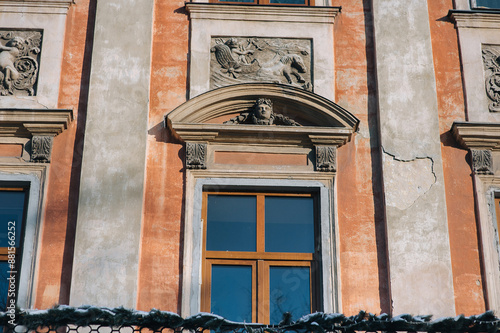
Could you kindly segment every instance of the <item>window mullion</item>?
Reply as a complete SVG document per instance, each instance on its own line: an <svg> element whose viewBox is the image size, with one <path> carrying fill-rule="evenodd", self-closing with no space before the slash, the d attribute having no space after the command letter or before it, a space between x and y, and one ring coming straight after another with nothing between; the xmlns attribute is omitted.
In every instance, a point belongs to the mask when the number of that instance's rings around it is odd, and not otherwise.
<svg viewBox="0 0 500 333"><path fill-rule="evenodd" d="M258 295L258 309L257 307L258 316L257 321L265 324L269 324L269 266L266 262L262 260L258 260L257 263L258 285L257 289Z"/></svg>
<svg viewBox="0 0 500 333"><path fill-rule="evenodd" d="M261 194L258 194L257 197L257 246L257 252L265 252L265 195Z"/></svg>

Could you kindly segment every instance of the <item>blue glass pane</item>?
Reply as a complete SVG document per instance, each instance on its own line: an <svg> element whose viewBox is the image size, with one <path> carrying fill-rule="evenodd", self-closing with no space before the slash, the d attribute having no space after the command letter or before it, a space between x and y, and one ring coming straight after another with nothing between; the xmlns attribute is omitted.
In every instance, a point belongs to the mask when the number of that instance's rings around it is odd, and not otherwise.
<svg viewBox="0 0 500 333"><path fill-rule="evenodd" d="M208 195L207 220L207 242L206 249L209 251L256 251L256 196L237 196L215 195Z"/></svg>
<svg viewBox="0 0 500 333"><path fill-rule="evenodd" d="M310 253L314 253L314 200L310 197L266 197L265 204L265 248L266 252L283 252Z"/></svg>
<svg viewBox="0 0 500 333"><path fill-rule="evenodd" d="M220 315L229 320L241 322L252 322L252 266L220 265L212 265L211 306L211 312Z"/></svg>
<svg viewBox="0 0 500 333"><path fill-rule="evenodd" d="M284 312L290 312L294 321L307 314L311 313L310 288L310 271L309 267L284 267L276 266L270 268L270 324L277 324L282 320Z"/></svg>
<svg viewBox="0 0 500 333"><path fill-rule="evenodd" d="M490 8L500 8L500 1L498 0L476 0L476 6L475 8L481 7Z"/></svg>
<svg viewBox="0 0 500 333"><path fill-rule="evenodd" d="M9 247L9 237L13 237L15 233L15 247L20 247L20 237L22 229L23 216L24 208L25 192L9 191L0 191L0 247ZM10 234L9 235L9 231L14 233Z"/></svg>
<svg viewBox="0 0 500 333"><path fill-rule="evenodd" d="M9 283L10 282L6 279L10 277L10 273L8 273L10 270L8 263L9 262L3 261L1 262L0 263L0 311L5 311L7 304L7 300Z"/></svg>
<svg viewBox="0 0 500 333"><path fill-rule="evenodd" d="M281 4L305 4L305 0L270 0L270 3Z"/></svg>

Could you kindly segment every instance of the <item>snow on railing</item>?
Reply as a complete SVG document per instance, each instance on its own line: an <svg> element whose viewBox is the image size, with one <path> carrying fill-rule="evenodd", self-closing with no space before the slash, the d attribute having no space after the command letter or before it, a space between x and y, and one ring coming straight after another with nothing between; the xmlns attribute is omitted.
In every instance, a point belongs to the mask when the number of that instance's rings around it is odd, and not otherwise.
<svg viewBox="0 0 500 333"><path fill-rule="evenodd" d="M284 320L279 325L267 325L252 323L245 323L229 321L220 316L207 313L201 313L184 319L175 313L153 309L149 312L130 310L121 307L115 308L84 306L76 308L63 305L59 305L51 309L45 310L23 310L17 309L4 312L0 312L0 325L5 333L26 333L34 331L41 333L142 333L151 331L161 333L191 331L200 332L209 330L214 332L263 333L313 332L320 333L330 332L343 333L352 333L356 331L373 332L394 332L398 331L415 332L451 332L484 332L495 333L500 330L500 319L495 317L492 311L470 317L462 316L441 318L431 321L431 316L414 316L407 314L392 317L386 314L376 315L362 311L356 316L344 316L343 314L318 312L304 316L296 321L289 321L290 316L284 316Z"/></svg>

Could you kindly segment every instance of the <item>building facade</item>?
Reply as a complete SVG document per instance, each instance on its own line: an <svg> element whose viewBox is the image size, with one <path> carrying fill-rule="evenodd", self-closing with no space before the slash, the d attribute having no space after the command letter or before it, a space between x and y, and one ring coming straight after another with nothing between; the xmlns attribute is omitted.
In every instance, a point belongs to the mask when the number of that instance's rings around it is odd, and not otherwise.
<svg viewBox="0 0 500 333"><path fill-rule="evenodd" d="M14 0L0 2L0 223L0 267L3 276L0 288L3 302L25 308L47 308L57 304L123 307L145 310L155 308L187 315L211 311L237 321L275 323L289 310L294 319L312 311L339 312L350 315L359 312L429 314L440 317L500 310L500 8L493 0L283 0L211 1L143 0Z"/></svg>

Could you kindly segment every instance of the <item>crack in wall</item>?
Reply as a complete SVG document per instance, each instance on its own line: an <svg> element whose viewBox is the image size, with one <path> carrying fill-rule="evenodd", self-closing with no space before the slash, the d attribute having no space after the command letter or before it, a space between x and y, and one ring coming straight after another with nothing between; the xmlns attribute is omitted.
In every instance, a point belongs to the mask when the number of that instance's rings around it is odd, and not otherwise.
<svg viewBox="0 0 500 333"><path fill-rule="evenodd" d="M426 195L437 181L437 177L434 168L434 162L433 158L428 156L422 157L415 157L411 159L402 159L395 156L397 155L387 152L382 145L383 159L383 169L386 205L397 208L400 210L405 210L413 206L419 198ZM388 156L391 158L384 158Z"/></svg>

